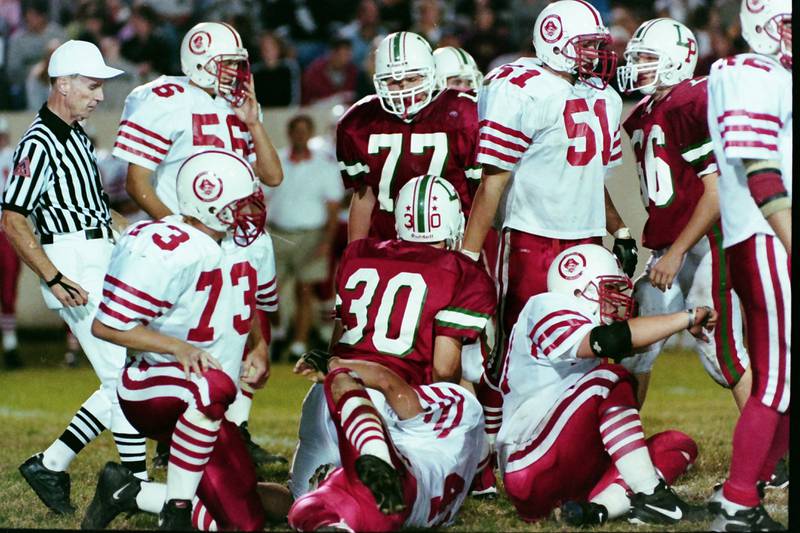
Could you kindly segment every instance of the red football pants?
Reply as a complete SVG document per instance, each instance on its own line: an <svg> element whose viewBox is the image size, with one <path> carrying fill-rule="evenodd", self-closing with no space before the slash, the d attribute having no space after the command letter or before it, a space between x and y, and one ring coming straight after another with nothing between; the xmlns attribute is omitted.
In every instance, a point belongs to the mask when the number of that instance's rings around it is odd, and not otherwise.
<svg viewBox="0 0 800 533"><path fill-rule="evenodd" d="M18 282L21 269L21 264L18 256L5 235L0 230L0 314L6 314L11 315L15 314L15 309L17 297Z"/></svg>

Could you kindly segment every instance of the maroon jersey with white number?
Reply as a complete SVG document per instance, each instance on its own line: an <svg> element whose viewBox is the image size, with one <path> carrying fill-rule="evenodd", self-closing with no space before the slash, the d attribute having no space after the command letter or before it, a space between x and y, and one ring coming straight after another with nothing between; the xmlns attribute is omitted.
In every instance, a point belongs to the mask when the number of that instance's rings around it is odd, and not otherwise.
<svg viewBox="0 0 800 533"><path fill-rule="evenodd" d="M336 312L344 327L344 333L331 352L336 356L374 361L392 369L411 385L429 384L432 379L432 368L435 336L446 336L469 341L477 339L486 326L496 302L494 285L485 270L459 253L435 248L430 245L393 240L361 239L349 244L343 255L336 278Z"/></svg>
<svg viewBox="0 0 800 533"><path fill-rule="evenodd" d="M412 178L426 174L441 176L451 182L459 194L464 214L468 215L474 193L480 181L481 173L476 161L476 145L478 137L477 98L473 92L446 89L408 123L382 109L379 98L374 95L366 97L353 105L341 119L337 127L337 157L345 188L358 189L363 183L371 187L377 200L371 219L369 236L385 240L396 238L393 213L395 198L401 187Z"/></svg>
<svg viewBox="0 0 800 533"><path fill-rule="evenodd" d="M642 245L655 250L666 248L672 244L686 225L704 190L701 178L717 170L707 122L707 77L686 80L674 87L666 97L656 102L651 95L646 96L633 110L623 125L631 139L641 183L642 200L649 215L643 233Z"/></svg>

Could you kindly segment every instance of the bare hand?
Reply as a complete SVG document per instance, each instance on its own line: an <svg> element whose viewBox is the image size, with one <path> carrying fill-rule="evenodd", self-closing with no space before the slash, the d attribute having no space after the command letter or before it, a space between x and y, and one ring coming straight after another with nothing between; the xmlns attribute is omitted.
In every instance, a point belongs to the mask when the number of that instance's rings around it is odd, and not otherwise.
<svg viewBox="0 0 800 533"><path fill-rule="evenodd" d="M650 284L664 292L672 286L673 281L681 267L683 260L683 256L669 250L660 258L659 258L649 272Z"/></svg>
<svg viewBox="0 0 800 533"><path fill-rule="evenodd" d="M265 349L262 353L261 348L257 348L248 353L243 364L242 375L242 381L248 384L254 389L259 389L264 387L270 376L270 363L268 353Z"/></svg>
<svg viewBox="0 0 800 533"><path fill-rule="evenodd" d="M187 381L189 379L192 372L201 375L211 368L221 370L222 368L220 364L215 358L205 351L187 343L182 343L181 347L172 353L183 367Z"/></svg>
<svg viewBox="0 0 800 533"><path fill-rule="evenodd" d="M718 317L717 311L710 307L707 306L695 307L695 323L688 331L695 337L706 342L710 342L705 332L712 332L717 323Z"/></svg>
<svg viewBox="0 0 800 533"><path fill-rule="evenodd" d="M237 117L249 127L259 122L259 109L260 107L256 99L252 74L251 74L249 82L245 83L245 99L241 106L232 108Z"/></svg>
<svg viewBox="0 0 800 533"><path fill-rule="evenodd" d="M59 281L50 287L52 294L66 307L78 307L88 304L88 293L77 283L62 275Z"/></svg>

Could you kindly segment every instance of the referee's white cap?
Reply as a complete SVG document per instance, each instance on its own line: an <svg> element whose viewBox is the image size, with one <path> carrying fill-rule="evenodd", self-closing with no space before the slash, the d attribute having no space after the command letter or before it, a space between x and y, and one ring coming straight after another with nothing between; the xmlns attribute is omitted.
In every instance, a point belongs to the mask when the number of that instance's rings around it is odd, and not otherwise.
<svg viewBox="0 0 800 533"><path fill-rule="evenodd" d="M91 78L104 79L112 78L125 72L106 65L99 49L91 42L76 40L69 40L58 47L51 56L48 67L48 75L52 78L77 74Z"/></svg>

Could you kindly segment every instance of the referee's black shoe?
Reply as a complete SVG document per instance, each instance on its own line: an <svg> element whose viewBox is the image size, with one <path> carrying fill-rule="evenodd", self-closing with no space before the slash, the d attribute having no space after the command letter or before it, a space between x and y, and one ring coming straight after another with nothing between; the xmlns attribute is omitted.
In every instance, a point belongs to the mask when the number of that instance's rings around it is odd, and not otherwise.
<svg viewBox="0 0 800 533"><path fill-rule="evenodd" d="M104 529L120 514L125 512L132 514L138 511L138 507L136 503L136 497L141 489L141 481L132 474L129 469L122 465L112 462L108 462L100 473L94 496L87 510L80 529L97 530Z"/></svg>
<svg viewBox="0 0 800 533"><path fill-rule="evenodd" d="M43 503L54 512L63 515L75 513L75 508L70 502L70 475L66 472L59 472L48 469L43 463L43 454L39 453L31 457L19 467L19 471Z"/></svg>
<svg viewBox="0 0 800 533"><path fill-rule="evenodd" d="M16 348L11 350L6 350L4 353L4 365L7 370L15 370L20 368L24 366Z"/></svg>

